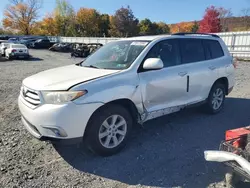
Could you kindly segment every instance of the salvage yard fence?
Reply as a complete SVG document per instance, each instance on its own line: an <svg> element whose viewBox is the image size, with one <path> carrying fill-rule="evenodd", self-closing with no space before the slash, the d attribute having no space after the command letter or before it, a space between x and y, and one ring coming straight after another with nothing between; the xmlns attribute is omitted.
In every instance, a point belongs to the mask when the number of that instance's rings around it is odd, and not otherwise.
<svg viewBox="0 0 250 188"><path fill-rule="evenodd" d="M250 31L245 31L247 32L232 32L218 33L214 33L220 36L227 46L231 54L235 57L245 59L250 59ZM121 38L114 38L94 37L50 37L51 42L52 41L70 43L100 43L105 44L119 39Z"/></svg>

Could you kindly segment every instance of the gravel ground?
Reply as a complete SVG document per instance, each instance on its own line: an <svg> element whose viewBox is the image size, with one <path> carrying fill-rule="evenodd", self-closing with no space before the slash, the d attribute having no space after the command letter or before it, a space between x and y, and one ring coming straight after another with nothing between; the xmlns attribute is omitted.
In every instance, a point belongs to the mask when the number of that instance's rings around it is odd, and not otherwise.
<svg viewBox="0 0 250 188"><path fill-rule="evenodd" d="M24 128L20 121L20 116L17 105L17 99L21 83L24 78L38 72L51 68L76 63L79 59L70 59L68 54L63 54L40 50L29 50L34 58L28 61L15 60L11 61L0 61L0 183L0 187L86 187L90 188L109 187L185 187L189 188L224 187L223 181L226 170L222 164L209 163L204 160L203 151L207 149L217 149L220 142L224 137L225 130L249 125L250 117L248 113L250 109L250 67L249 62L241 62L238 67L236 78L237 82L234 91L227 97L224 111L220 114L211 116L200 112L196 109L188 109L181 112L153 120L140 127L136 128L126 149L114 156L107 158L98 157L87 151L81 146L58 146L45 142L41 142L32 137Z"/></svg>

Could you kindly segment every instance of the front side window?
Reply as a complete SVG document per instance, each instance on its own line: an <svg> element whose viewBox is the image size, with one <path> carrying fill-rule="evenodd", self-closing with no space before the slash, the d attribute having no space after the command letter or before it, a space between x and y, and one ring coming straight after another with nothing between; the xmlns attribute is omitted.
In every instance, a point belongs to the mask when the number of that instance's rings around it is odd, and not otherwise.
<svg viewBox="0 0 250 188"><path fill-rule="evenodd" d="M179 64L179 59L178 41L174 39L170 39L168 40L162 41L156 44L149 52L146 57L146 59L151 58L159 58L163 61L164 67L169 67L174 66Z"/></svg>
<svg viewBox="0 0 250 188"><path fill-rule="evenodd" d="M180 39L181 53L182 58L182 62L183 64L197 62L206 60L205 55L205 51L203 47L202 42L200 39Z"/></svg>
<svg viewBox="0 0 250 188"><path fill-rule="evenodd" d="M124 40L126 41L121 41L111 42L105 45L91 55L80 64L81 66L86 67L105 69L110 69L121 70L126 69L130 66L143 50L149 42L150 41L136 41Z"/></svg>

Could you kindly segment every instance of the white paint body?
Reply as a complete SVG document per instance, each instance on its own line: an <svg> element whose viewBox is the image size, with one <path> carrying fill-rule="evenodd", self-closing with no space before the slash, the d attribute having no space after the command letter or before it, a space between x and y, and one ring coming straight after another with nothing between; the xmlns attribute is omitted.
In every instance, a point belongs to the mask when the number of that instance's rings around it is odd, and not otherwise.
<svg viewBox="0 0 250 188"><path fill-rule="evenodd" d="M250 165L249 161L248 161L241 156L235 154L230 152L222 151L206 151L205 150L204 155L206 161L217 162L227 162L234 161L238 163L245 172L249 175L250 175Z"/></svg>
<svg viewBox="0 0 250 188"><path fill-rule="evenodd" d="M184 36L155 36L151 37L140 37L124 39L122 40L149 40L151 41L139 55L128 69L122 70L110 70L87 68L74 65L48 70L37 74L27 78L23 81L23 87L35 93L41 99L38 106L33 106L20 94L18 102L20 111L25 120L23 119L24 124L32 135L38 138L42 136L58 138L53 132L44 127L58 127L63 129L67 133L67 137L61 139L83 137L85 129L92 114L99 108L107 103L121 99L128 99L133 102L137 109L140 123L167 114L178 111L186 106L206 100L213 85L218 78L227 78L228 82L228 90L234 86L234 68L232 63L232 59L225 45L221 39L208 36L200 36L197 38L218 40L222 47L225 55L221 58L199 62L180 65L161 69L138 73L138 69L147 54L152 47L160 41L172 38L187 38ZM75 91L84 90L88 90L87 94L71 102L59 105L47 104L43 103L41 91L57 91L59 90L71 90ZM187 92L187 74L190 78L189 92ZM38 130L40 134L36 134L35 130L32 130L30 125L35 126Z"/></svg>
<svg viewBox="0 0 250 188"><path fill-rule="evenodd" d="M28 48L24 45L20 44L10 44L6 50L5 51L5 56L8 57L27 57L29 56L29 52Z"/></svg>
<svg viewBox="0 0 250 188"><path fill-rule="evenodd" d="M0 51L1 55L5 55L5 50L4 49L8 47L10 44L11 43L1 43L0 46Z"/></svg>

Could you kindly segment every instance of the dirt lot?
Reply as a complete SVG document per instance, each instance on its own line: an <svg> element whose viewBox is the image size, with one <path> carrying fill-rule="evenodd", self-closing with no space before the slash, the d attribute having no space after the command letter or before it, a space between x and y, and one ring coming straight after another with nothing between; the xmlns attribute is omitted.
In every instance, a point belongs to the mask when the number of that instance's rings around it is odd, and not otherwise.
<svg viewBox="0 0 250 188"><path fill-rule="evenodd" d="M25 130L20 121L20 116L17 105L17 99L21 83L24 78L38 72L54 67L71 64L79 61L79 59L71 59L70 55L39 50L31 50L30 53L35 57L28 61L15 60L11 61L0 61L0 187L91 187L95 188L102 187L180 187L194 188L215 187L223 187L225 168L220 164L204 162L203 151L207 149L217 149L220 142L224 137L225 130L249 125L250 121L250 67L249 62L241 62L237 70L237 83L235 89L227 98L224 112L213 116L201 113L196 109L189 109L175 114L150 121L142 127L136 128L126 149L117 155L107 158L98 157L85 150L82 146L53 146L52 144L36 140Z"/></svg>

